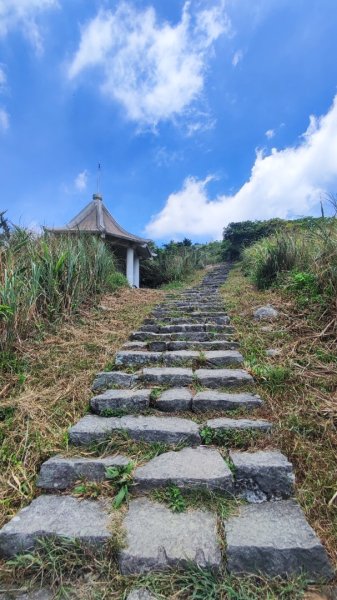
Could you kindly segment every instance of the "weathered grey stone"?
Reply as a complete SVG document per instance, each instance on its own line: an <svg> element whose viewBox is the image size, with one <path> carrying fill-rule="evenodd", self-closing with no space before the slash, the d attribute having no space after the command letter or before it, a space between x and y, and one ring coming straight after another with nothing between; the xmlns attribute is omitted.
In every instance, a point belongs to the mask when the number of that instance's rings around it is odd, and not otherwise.
<svg viewBox="0 0 337 600"><path fill-rule="evenodd" d="M280 355L281 354L281 350L279 349L275 349L271 348L266 350L266 355L269 357L275 357Z"/></svg>
<svg viewBox="0 0 337 600"><path fill-rule="evenodd" d="M140 416L127 416L119 418L115 417L108 418L91 415L85 415L77 424L70 428L69 437L71 443L77 445L87 445L109 439L115 432L122 431L126 432L132 439L141 440L149 442L162 442L170 444L175 444L182 442L193 444L200 444L199 428L197 424L190 420L172 417Z"/></svg>
<svg viewBox="0 0 337 600"><path fill-rule="evenodd" d="M292 500L283 500L276 502L267 502L242 506L239 515L230 517L225 524L227 551L227 565L230 573L249 574L260 574L272 577L277 576L288 577L305 573L311 580L322 579L329 579L333 577L333 571L325 550L312 529L307 522L302 511L296 502Z"/></svg>
<svg viewBox="0 0 337 600"><path fill-rule="evenodd" d="M171 341L166 344L169 351L175 351L187 349L197 350L201 352L212 350L233 350L237 348L239 344L236 342L228 340L222 340L218 341Z"/></svg>
<svg viewBox="0 0 337 600"><path fill-rule="evenodd" d="M126 388L135 385L137 379L137 375L133 374L126 373L118 371L112 371L110 372L102 372L98 373L93 383L92 387L92 391L95 392L100 391L113 386L118 386Z"/></svg>
<svg viewBox="0 0 337 600"><path fill-rule="evenodd" d="M293 472L292 465L283 454L276 450L264 450L266 451L244 452L231 451L230 455L235 471L235 476L236 488L243 497L250 502L261 502L266 500L287 498L294 493L294 484L295 478Z"/></svg>
<svg viewBox="0 0 337 600"><path fill-rule="evenodd" d="M163 364L166 366L180 366L178 365L192 366L198 359L200 355L199 351L183 350L172 352L167 352L163 353Z"/></svg>
<svg viewBox="0 0 337 600"><path fill-rule="evenodd" d="M203 324L187 324L185 325L164 325L159 328L159 332L164 333L168 333L189 332L201 332L205 331L205 325ZM218 327L215 324L214 327Z"/></svg>
<svg viewBox="0 0 337 600"><path fill-rule="evenodd" d="M115 362L116 366L125 366L130 367L148 365L161 363L163 355L159 352L124 351L116 353Z"/></svg>
<svg viewBox="0 0 337 600"><path fill-rule="evenodd" d="M128 595L126 600L156 600L156 597L147 590L144 588L141 588L134 590Z"/></svg>
<svg viewBox="0 0 337 600"><path fill-rule="evenodd" d="M185 386L190 385L193 381L193 373L191 369L183 368L164 367L162 368L143 368L141 377L144 383L152 384L156 385Z"/></svg>
<svg viewBox="0 0 337 600"><path fill-rule="evenodd" d="M57 455L44 462L41 467L37 483L37 487L48 489L65 489L74 485L75 481L81 478L92 481L103 481L106 477L106 470L108 467L125 465L129 464L129 459L120 455L101 458L89 457L91 458L81 457L64 457Z"/></svg>
<svg viewBox="0 0 337 600"><path fill-rule="evenodd" d="M215 350L211 351L207 351L203 353L203 357L206 363L211 366L218 367L222 368L231 365L239 365L243 363L243 356L238 351L234 350Z"/></svg>
<svg viewBox="0 0 337 600"><path fill-rule="evenodd" d="M147 325L145 324L140 327L139 330L140 331L148 333L148 332L153 333L158 333L159 328L157 325L153 325L149 324Z"/></svg>
<svg viewBox="0 0 337 600"><path fill-rule="evenodd" d="M249 393L226 393L209 390L205 391L199 392L193 397L192 404L192 410L195 412L205 412L215 410L224 411L242 408L249 410L260 407L262 403L260 396Z"/></svg>
<svg viewBox="0 0 337 600"><path fill-rule="evenodd" d="M100 501L79 500L70 496L60 496L48 495L37 497L28 507L24 508L0 530L0 556L7 557L33 549L38 539L47 537L66 538L76 539L87 545L101 545L111 539L112 534L109 530L109 516L108 511L104 503Z"/></svg>
<svg viewBox="0 0 337 600"><path fill-rule="evenodd" d="M114 410L127 409L133 411L140 411L148 408L150 401L150 390L141 390L133 389L119 390L115 389L113 390L109 390L91 399L90 404L93 411L98 414L101 414L109 410Z"/></svg>
<svg viewBox="0 0 337 600"><path fill-rule="evenodd" d="M129 341L124 344L123 343L122 349L125 350L146 350L147 348L147 343L143 341Z"/></svg>
<svg viewBox="0 0 337 600"><path fill-rule="evenodd" d="M150 489L171 484L176 485L181 488L203 488L231 493L233 490L233 478L230 470L219 452L208 448L199 447L194 449L190 448L185 448L181 451L164 453L156 457L143 466L137 468L134 474L134 480L140 489Z"/></svg>
<svg viewBox="0 0 337 600"><path fill-rule="evenodd" d="M268 304L269 305L262 306L255 310L253 314L254 314L254 318L257 320L272 320L278 317L278 311Z"/></svg>
<svg viewBox="0 0 337 600"><path fill-rule="evenodd" d="M155 403L155 407L159 410L168 412L185 411L189 410L191 408L192 400L192 395L190 391L186 388L171 388L171 389L164 391L158 398Z"/></svg>
<svg viewBox="0 0 337 600"><path fill-rule="evenodd" d="M167 342L163 341L152 341L147 344L149 351L154 352L162 352L166 351L167 347Z"/></svg>
<svg viewBox="0 0 337 600"><path fill-rule="evenodd" d="M269 421L261 419L241 419L219 418L214 419L207 420L207 427L213 430L254 430L263 432L267 432L271 430L272 425Z"/></svg>
<svg viewBox="0 0 337 600"><path fill-rule="evenodd" d="M210 369L200 369L195 371L195 375L199 384L205 387L214 388L238 386L246 384L253 384L254 382L252 376L245 371L240 369L218 369L214 370Z"/></svg>
<svg viewBox="0 0 337 600"><path fill-rule="evenodd" d="M124 520L124 525L126 532L126 547L121 550L119 560L121 570L123 574L134 573L142 573L154 570L165 570L174 566L184 567L192 562L201 567L219 568L221 563L221 554L217 536L216 517L207 511L195 510L184 513L173 513L167 508L160 504L151 502L144 497L130 502L128 513Z"/></svg>

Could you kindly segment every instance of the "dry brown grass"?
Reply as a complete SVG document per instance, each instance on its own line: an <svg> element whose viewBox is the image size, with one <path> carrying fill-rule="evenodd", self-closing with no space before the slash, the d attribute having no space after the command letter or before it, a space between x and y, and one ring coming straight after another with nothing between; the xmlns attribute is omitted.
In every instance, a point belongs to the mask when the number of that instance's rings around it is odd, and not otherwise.
<svg viewBox="0 0 337 600"><path fill-rule="evenodd" d="M327 324L319 314L314 314L312 307L298 309L294 300L276 291L258 292L242 274L239 267L232 270L223 291L226 306L236 328L246 365L258 381L257 390L265 401L265 407L260 413L274 422L275 428L272 437L273 446L284 452L293 463L297 481L297 496L312 526L324 542L335 564L337 564L337 489L336 467L337 445L337 380L336 339L323 333ZM254 309L269 302L279 310L279 318L272 323L256 322L252 319ZM264 352L269 348L279 348L281 355L269 359ZM269 443L259 438L257 445L262 447Z"/></svg>
<svg viewBox="0 0 337 600"><path fill-rule="evenodd" d="M163 292L150 290L134 290L124 289L113 295L108 295L100 300L97 307L88 307L80 311L77 318L63 323L54 333L44 334L41 338L24 342L17 353L18 360L26 365L26 379L23 385L18 385L18 375L8 374L0 380L0 386L2 390L0 434L0 454L2 466L0 476L0 526L6 521L22 506L27 504L35 494L35 477L43 460L55 453L65 449L67 428L84 414L90 397L90 387L95 374L111 363L115 352L150 311L153 306L163 298Z"/></svg>

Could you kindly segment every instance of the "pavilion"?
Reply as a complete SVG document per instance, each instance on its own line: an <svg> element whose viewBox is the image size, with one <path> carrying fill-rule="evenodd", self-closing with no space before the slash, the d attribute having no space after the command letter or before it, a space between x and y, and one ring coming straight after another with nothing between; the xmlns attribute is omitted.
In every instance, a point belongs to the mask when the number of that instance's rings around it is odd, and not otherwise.
<svg viewBox="0 0 337 600"><path fill-rule="evenodd" d="M144 239L129 233L120 226L112 216L104 204L101 195L96 193L93 197L92 201L86 206L64 227L52 228L44 228L49 232L56 234L64 234L89 233L100 237L106 240L116 256L120 266L125 273L130 286L139 288L140 282L140 260L151 258L153 255L149 246L150 240Z"/></svg>

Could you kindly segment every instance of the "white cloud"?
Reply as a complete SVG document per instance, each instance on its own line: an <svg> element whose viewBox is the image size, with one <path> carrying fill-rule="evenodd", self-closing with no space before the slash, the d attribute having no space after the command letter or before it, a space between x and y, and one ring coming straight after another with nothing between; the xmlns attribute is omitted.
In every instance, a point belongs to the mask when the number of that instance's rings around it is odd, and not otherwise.
<svg viewBox="0 0 337 600"><path fill-rule="evenodd" d="M235 52L232 58L232 64L235 68L237 66L239 62L243 59L243 54L242 50L239 50Z"/></svg>
<svg viewBox="0 0 337 600"><path fill-rule="evenodd" d="M275 135L275 130L273 129L269 129L265 132L265 136L269 139L272 139Z"/></svg>
<svg viewBox="0 0 337 600"><path fill-rule="evenodd" d="M146 235L158 239L191 235L217 239L221 237L223 227L230 222L251 219L266 219L276 217L282 218L312 214L320 199L327 192L336 191L337 185L337 95L328 113L320 118L311 117L308 129L301 137L298 145L280 150L273 148L270 154L264 155L262 151L258 152L251 173L250 179L233 195L220 195L214 199L209 198L207 187L210 177L203 180L189 177L185 180L181 190L170 195L163 209L157 214L153 216L146 228Z"/></svg>
<svg viewBox="0 0 337 600"><path fill-rule="evenodd" d="M5 90L7 85L7 76L4 68L5 67L0 64L0 92Z"/></svg>
<svg viewBox="0 0 337 600"><path fill-rule="evenodd" d="M215 7L193 12L191 3L185 2L180 21L174 25L167 22L159 22L154 8L139 9L127 2L120 2L115 11L104 9L99 10L98 14L82 28L79 46L68 68L69 79L75 79L89 67L98 69L102 81L101 91L124 107L127 117L141 125L154 126L160 121L170 119L185 112L201 94L204 86L208 59L211 55L214 43L220 35L230 30L230 24L224 8L223 0L218 0Z"/></svg>
<svg viewBox="0 0 337 600"><path fill-rule="evenodd" d="M41 13L48 9L58 7L58 0L0 0L0 37L4 37L12 30L18 28L22 30L24 34L32 44L37 53L42 53L43 49L43 43L40 29L38 23L38 18Z"/></svg>
<svg viewBox="0 0 337 600"><path fill-rule="evenodd" d="M88 178L87 170L83 170L85 171L80 172L75 179L74 183L75 187L78 191L83 191L85 190L87 186L87 182Z"/></svg>
<svg viewBox="0 0 337 600"><path fill-rule="evenodd" d="M7 111L5 109L1 108L0 109L0 131L4 132L8 130L9 128L9 115Z"/></svg>

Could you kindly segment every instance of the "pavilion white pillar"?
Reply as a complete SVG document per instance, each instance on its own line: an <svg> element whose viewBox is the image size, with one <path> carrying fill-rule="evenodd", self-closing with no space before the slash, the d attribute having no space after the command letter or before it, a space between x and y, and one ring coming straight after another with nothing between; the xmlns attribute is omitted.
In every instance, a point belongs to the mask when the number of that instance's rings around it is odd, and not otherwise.
<svg viewBox="0 0 337 600"><path fill-rule="evenodd" d="M139 288L140 282L140 262L139 258L135 253L134 257L134 261L133 278L133 282L135 287Z"/></svg>
<svg viewBox="0 0 337 600"><path fill-rule="evenodd" d="M133 287L134 283L134 248L130 247L127 248L126 263L126 276L130 286Z"/></svg>

